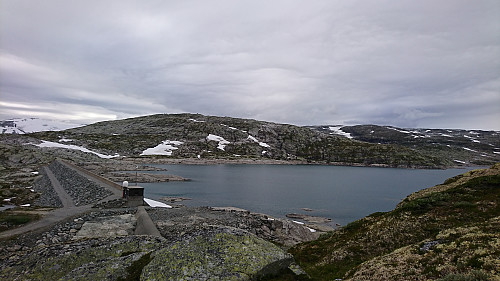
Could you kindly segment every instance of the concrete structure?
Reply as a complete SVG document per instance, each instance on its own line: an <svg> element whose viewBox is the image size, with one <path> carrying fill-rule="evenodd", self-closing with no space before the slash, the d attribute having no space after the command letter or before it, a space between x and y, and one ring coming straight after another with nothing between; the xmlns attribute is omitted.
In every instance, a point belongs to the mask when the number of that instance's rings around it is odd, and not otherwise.
<svg viewBox="0 0 500 281"><path fill-rule="evenodd" d="M127 201L127 206L130 207L142 206L145 205L144 202L144 187L136 186L131 186L125 187L124 185L123 190L123 196Z"/></svg>

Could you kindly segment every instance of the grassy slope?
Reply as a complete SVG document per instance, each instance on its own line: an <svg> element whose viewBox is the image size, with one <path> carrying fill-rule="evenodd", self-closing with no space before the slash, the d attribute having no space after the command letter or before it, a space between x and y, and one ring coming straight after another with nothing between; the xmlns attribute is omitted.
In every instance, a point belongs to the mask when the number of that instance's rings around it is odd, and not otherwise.
<svg viewBox="0 0 500 281"><path fill-rule="evenodd" d="M385 213L376 213L350 224L338 231L312 242L297 246L290 251L299 263L310 275L315 280L332 280L336 278L362 280L421 280L447 278L446 280L467 280L467 274L472 274L476 280L489 275L500 279L500 208L499 204L500 188L500 163L488 169L468 172L461 176L447 180L444 184L413 194L399 204L395 210ZM423 245L432 245L429 250L422 250ZM452 279L458 276L463 279Z"/></svg>

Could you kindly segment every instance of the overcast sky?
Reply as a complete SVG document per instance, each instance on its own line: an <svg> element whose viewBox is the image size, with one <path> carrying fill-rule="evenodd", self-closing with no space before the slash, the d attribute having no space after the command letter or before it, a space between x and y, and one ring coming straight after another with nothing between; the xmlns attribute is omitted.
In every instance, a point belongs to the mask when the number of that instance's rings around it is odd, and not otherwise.
<svg viewBox="0 0 500 281"><path fill-rule="evenodd" d="M500 1L441 0L313 1L204 0L192 1L134 1L0 0L0 118L25 117L71 120L84 123L158 113L175 113L186 112L246 118L302 125L343 124L377 124L404 127L488 129L500 130Z"/></svg>

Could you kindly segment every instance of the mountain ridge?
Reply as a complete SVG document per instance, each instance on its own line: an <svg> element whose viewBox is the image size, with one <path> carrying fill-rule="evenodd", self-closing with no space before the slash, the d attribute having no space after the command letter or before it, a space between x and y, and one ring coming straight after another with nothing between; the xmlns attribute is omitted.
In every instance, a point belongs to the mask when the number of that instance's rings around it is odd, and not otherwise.
<svg viewBox="0 0 500 281"><path fill-rule="evenodd" d="M62 139L70 140L68 144L80 145L105 154L138 157L150 149L163 145L166 153L161 156L184 158L202 158L207 159L220 158L233 159L241 158L287 160L299 160L311 163L355 165L378 165L392 167L432 168L450 166L452 162L443 162L439 158L395 144L374 144L350 139L299 126L247 119L189 114L159 114L113 121L106 121L58 132L35 133L30 135L41 140L58 142Z"/></svg>
<svg viewBox="0 0 500 281"><path fill-rule="evenodd" d="M186 113L178 114L158 114L115 120L103 121L83 126L54 131L34 132L28 135L44 142L43 147L55 146L73 149L80 147L82 151L92 150L95 155L106 155L110 157L159 157L205 159L249 159L296 160L308 163L345 165L377 166L407 168L442 168L458 166L467 166L490 165L500 161L500 132L494 131L438 129L408 129L391 126L365 125L346 126L338 125L308 126L298 126L257 120ZM49 126L37 126L43 130Z"/></svg>

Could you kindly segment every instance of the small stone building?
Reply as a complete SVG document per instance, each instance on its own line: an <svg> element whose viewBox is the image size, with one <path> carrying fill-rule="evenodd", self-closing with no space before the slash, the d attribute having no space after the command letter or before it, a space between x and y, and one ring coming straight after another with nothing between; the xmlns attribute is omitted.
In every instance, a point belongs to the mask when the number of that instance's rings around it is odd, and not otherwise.
<svg viewBox="0 0 500 281"><path fill-rule="evenodd" d="M123 185L123 198L127 200L127 206L130 207L142 206L145 205L144 202L144 187L136 186L128 186L128 182L124 182Z"/></svg>

